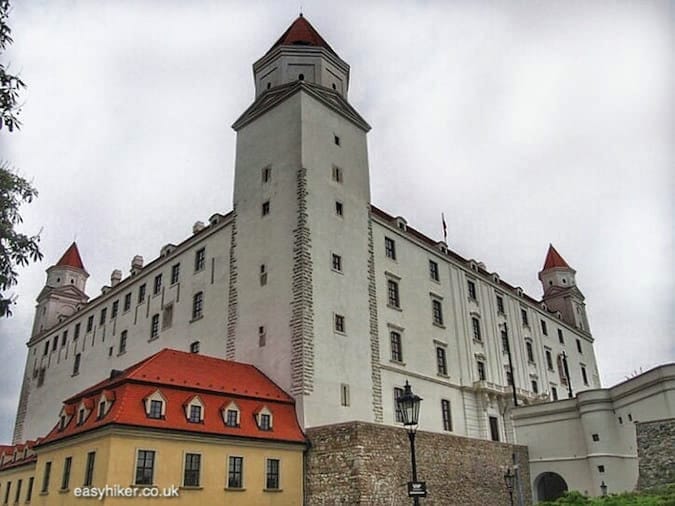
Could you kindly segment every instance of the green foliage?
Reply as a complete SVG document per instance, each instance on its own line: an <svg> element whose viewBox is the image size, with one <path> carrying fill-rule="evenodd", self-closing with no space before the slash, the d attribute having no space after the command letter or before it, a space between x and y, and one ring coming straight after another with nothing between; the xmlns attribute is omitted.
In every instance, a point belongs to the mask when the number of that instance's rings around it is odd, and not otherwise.
<svg viewBox="0 0 675 506"><path fill-rule="evenodd" d="M606 497L599 497L589 498L581 494L577 491L568 492L562 497L555 501L537 503L542 506L578 505L597 506L675 506L675 483L662 488L637 492L628 492L620 494L611 494Z"/></svg>
<svg viewBox="0 0 675 506"><path fill-rule="evenodd" d="M8 68L2 63L0 63L0 131L4 126L11 132L22 125L17 117L20 113L20 107L18 103L20 91L25 88L25 84L20 77L9 73ZM0 52L2 52L14 41L11 37L11 30L7 22L10 9L10 4L9 0L0 0Z"/></svg>

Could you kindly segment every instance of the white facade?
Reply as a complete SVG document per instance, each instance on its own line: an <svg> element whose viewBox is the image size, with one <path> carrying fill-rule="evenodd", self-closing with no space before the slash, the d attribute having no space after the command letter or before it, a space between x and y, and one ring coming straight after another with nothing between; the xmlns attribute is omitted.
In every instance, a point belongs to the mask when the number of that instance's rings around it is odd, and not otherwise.
<svg viewBox="0 0 675 506"><path fill-rule="evenodd" d="M197 341L201 353L252 363L296 398L300 423L305 427L350 420L395 424L394 392L408 380L424 401L421 429L513 441L510 421L511 391L507 381L508 357L503 349L501 333L507 325L519 402L531 403L567 394L558 358L565 351L574 392L600 386L590 331L503 281L477 261L464 259L406 225L405 219L392 217L371 205L366 133L370 128L347 101L349 67L327 46L281 46L272 49L254 65L256 100L233 125L237 133L233 211L225 216L215 215L208 226L175 247L166 247L158 258L81 307L76 313L31 336L14 440L38 437L52 428L61 400L164 347L188 350ZM204 303L201 315L193 318L197 294ZM181 264L177 282L171 280L173 266ZM195 269L198 254L204 249L203 265ZM151 335L154 315L158 318L157 335ZM155 278L163 276L158 292L154 294ZM145 284L146 296L139 302L139 289ZM79 370L74 374L74 359L79 354ZM126 294L131 294L131 306L125 309ZM443 407L450 410L451 420L443 416Z"/></svg>
<svg viewBox="0 0 675 506"><path fill-rule="evenodd" d="M543 481L553 473L563 479L569 490L577 490L593 496L601 495L601 483L605 483L610 493L634 490L638 480L638 465L635 423L675 418L675 364L665 364L610 388L582 391L575 398L548 403L517 408L512 414L518 443L528 445L529 451L531 480L535 500L545 499L546 490Z"/></svg>

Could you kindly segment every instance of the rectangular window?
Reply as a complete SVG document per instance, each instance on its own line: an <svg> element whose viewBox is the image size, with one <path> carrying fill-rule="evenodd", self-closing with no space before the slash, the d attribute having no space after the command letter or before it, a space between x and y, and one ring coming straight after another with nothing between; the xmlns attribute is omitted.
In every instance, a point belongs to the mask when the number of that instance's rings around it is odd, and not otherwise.
<svg viewBox="0 0 675 506"><path fill-rule="evenodd" d="M186 487L200 487L200 478L201 456L200 454L186 453L185 458L185 464L183 485Z"/></svg>
<svg viewBox="0 0 675 506"><path fill-rule="evenodd" d="M480 320L476 317L472 317L472 322L473 338L478 341L482 341L482 336L480 324Z"/></svg>
<svg viewBox="0 0 675 506"><path fill-rule="evenodd" d="M228 464L228 488L243 488L243 457L230 456Z"/></svg>
<svg viewBox="0 0 675 506"><path fill-rule="evenodd" d="M199 341L195 341L190 344L190 353L199 353L200 351L200 343Z"/></svg>
<svg viewBox="0 0 675 506"><path fill-rule="evenodd" d="M61 490L67 490L69 487L70 476L72 461L72 457L66 457L64 461L63 475L62 477Z"/></svg>
<svg viewBox="0 0 675 506"><path fill-rule="evenodd" d="M143 284L139 286L138 295L138 304L142 304L145 300L146 292L146 284Z"/></svg>
<svg viewBox="0 0 675 506"><path fill-rule="evenodd" d="M333 253L332 256L332 269L338 272L342 272L342 260L341 256Z"/></svg>
<svg viewBox="0 0 675 506"><path fill-rule="evenodd" d="M100 314L99 326L100 325L104 325L105 321L106 321L107 309L108 308L102 308Z"/></svg>
<svg viewBox="0 0 675 506"><path fill-rule="evenodd" d="M528 314L526 309L522 308L521 309L521 321L523 326L529 326L529 319Z"/></svg>
<svg viewBox="0 0 675 506"><path fill-rule="evenodd" d="M260 268L260 286L265 286L267 283L267 276L266 265L261 263Z"/></svg>
<svg viewBox="0 0 675 506"><path fill-rule="evenodd" d="M135 480L135 485L152 485L154 476L155 451L147 450L138 450L137 457Z"/></svg>
<svg viewBox="0 0 675 506"><path fill-rule="evenodd" d="M501 330L502 351L504 353L508 353L509 351L509 347L508 334L506 330Z"/></svg>
<svg viewBox="0 0 675 506"><path fill-rule="evenodd" d="M188 421L191 423L197 423L201 422L201 413L202 409L201 406L195 405L191 405L190 408L189 413L189 417Z"/></svg>
<svg viewBox="0 0 675 506"><path fill-rule="evenodd" d="M558 400L558 395L556 387L552 386L551 388L551 392L553 400Z"/></svg>
<svg viewBox="0 0 675 506"><path fill-rule="evenodd" d="M263 183L268 183L271 179L271 169L270 167L266 167L262 169L261 178Z"/></svg>
<svg viewBox="0 0 675 506"><path fill-rule="evenodd" d="M262 347L266 345L266 330L264 326L259 326L258 330L259 342L259 347Z"/></svg>
<svg viewBox="0 0 675 506"><path fill-rule="evenodd" d="M260 421L259 426L260 430L264 430L266 431L271 430L271 418L269 414L262 413L258 416L260 416Z"/></svg>
<svg viewBox="0 0 675 506"><path fill-rule="evenodd" d="M93 328L94 316L92 315L88 317L87 322L86 330L87 332L91 332Z"/></svg>
<svg viewBox="0 0 675 506"><path fill-rule="evenodd" d="M385 237L385 253L386 257L392 259L392 260L396 260L396 254L395 241L389 237Z"/></svg>
<svg viewBox="0 0 675 506"><path fill-rule="evenodd" d="M4 501L3 500L3 505L7 505L9 501L9 499L11 488L11 481L8 481L6 485Z"/></svg>
<svg viewBox="0 0 675 506"><path fill-rule="evenodd" d="M343 204L344 203L337 201L335 203L335 211L337 216L343 216Z"/></svg>
<svg viewBox="0 0 675 506"><path fill-rule="evenodd" d="M499 432L498 420L497 417L490 416L489 418L489 422L491 439L493 441L500 441Z"/></svg>
<svg viewBox="0 0 675 506"><path fill-rule="evenodd" d="M23 480L21 479L20 478L17 482L17 486L15 496L15 504L18 504L20 499L21 492Z"/></svg>
<svg viewBox="0 0 675 506"><path fill-rule="evenodd" d="M431 279L435 281L439 281L439 268L437 262L433 261L434 260L429 260L429 274Z"/></svg>
<svg viewBox="0 0 675 506"><path fill-rule="evenodd" d="M467 286L469 300L470 299L475 301L477 299L475 282L471 281L472 280L467 280Z"/></svg>
<svg viewBox="0 0 675 506"><path fill-rule="evenodd" d="M101 401L99 404L98 414L97 415L97 419L101 419L105 416L106 412L106 403L105 401Z"/></svg>
<svg viewBox="0 0 675 506"><path fill-rule="evenodd" d="M335 314L334 317L334 328L336 332L344 333L345 331L345 319L343 315Z"/></svg>
<svg viewBox="0 0 675 506"><path fill-rule="evenodd" d="M545 351L547 366L550 371L553 371L554 369L553 363L552 354L550 350L547 350Z"/></svg>
<svg viewBox="0 0 675 506"><path fill-rule="evenodd" d="M34 483L34 477L30 477L29 479L26 497L26 503L29 503L32 499L32 495Z"/></svg>
<svg viewBox="0 0 675 506"><path fill-rule="evenodd" d="M584 385L588 386L589 385L586 368L582 365L581 367L580 365L582 377Z"/></svg>
<svg viewBox="0 0 675 506"><path fill-rule="evenodd" d="M239 426L238 417L238 411L234 409L228 409L226 415L226 425L230 427L237 427Z"/></svg>
<svg viewBox="0 0 675 506"><path fill-rule="evenodd" d="M39 387L43 385L44 383L45 378L46 370L43 366L42 368L40 368L38 372L37 385ZM78 373L73 373L76 374Z"/></svg>
<svg viewBox="0 0 675 506"><path fill-rule="evenodd" d="M80 331L81 325L82 324L78 323L75 326L74 330L74 334L73 338L74 340L78 339L80 335Z"/></svg>
<svg viewBox="0 0 675 506"><path fill-rule="evenodd" d="M203 292L198 292L193 296L192 313L192 319L195 320L203 316Z"/></svg>
<svg viewBox="0 0 675 506"><path fill-rule="evenodd" d="M162 401L156 400L150 400L150 408L149 412L148 417L154 419L162 419L162 409L163 405Z"/></svg>
<svg viewBox="0 0 675 506"><path fill-rule="evenodd" d="M341 406L345 407L350 405L349 386L350 385L345 384L341 384L340 389L340 394Z"/></svg>
<svg viewBox="0 0 675 506"><path fill-rule="evenodd" d="M541 325L541 328L543 335L548 335L547 326L547 325L546 321L542 320L540 321Z"/></svg>
<svg viewBox="0 0 675 506"><path fill-rule="evenodd" d="M206 260L205 252L205 248L200 248L202 249L197 250L195 254L194 270L197 272L203 270L205 267L205 258Z"/></svg>
<svg viewBox="0 0 675 506"><path fill-rule="evenodd" d="M131 293L127 293L126 295L125 293L123 304L123 311L125 311L125 312L129 310L131 306Z"/></svg>
<svg viewBox="0 0 675 506"><path fill-rule="evenodd" d="M526 351L528 362L533 363L535 363L532 343L530 341L526 341L525 346L526 344Z"/></svg>
<svg viewBox="0 0 675 506"><path fill-rule="evenodd" d="M172 326L173 316L173 302L164 306L162 312L162 329L167 329Z"/></svg>
<svg viewBox="0 0 675 506"><path fill-rule="evenodd" d="M54 351L57 349L58 345L58 340L59 342L58 336L55 336L52 342L52 351Z"/></svg>
<svg viewBox="0 0 675 506"><path fill-rule="evenodd" d="M576 339L576 343L577 349L580 355L581 354L583 353L582 348L581 341L578 339Z"/></svg>
<svg viewBox="0 0 675 506"><path fill-rule="evenodd" d="M597 468L599 473L604 473L605 471L605 466L603 465L598 465Z"/></svg>
<svg viewBox="0 0 675 506"><path fill-rule="evenodd" d="M402 396L404 392L403 388L395 387L394 390L394 404L395 418L395 422L399 423L403 423L403 414L399 406L398 401L397 403L398 398Z"/></svg>
<svg viewBox="0 0 675 506"><path fill-rule="evenodd" d="M127 338L127 330L125 330L121 332L120 336L118 354L122 354L126 352Z"/></svg>
<svg viewBox="0 0 675 506"><path fill-rule="evenodd" d="M401 334L396 331L390 331L391 355L391 360L397 362L403 362L402 355L402 351Z"/></svg>
<svg viewBox="0 0 675 506"><path fill-rule="evenodd" d="M538 392L538 383L536 380L532 380L531 383L531 385L533 393L537 394Z"/></svg>
<svg viewBox="0 0 675 506"><path fill-rule="evenodd" d="M279 489L279 467L280 461L277 459L267 459L266 466L266 489L270 490L274 490Z"/></svg>
<svg viewBox="0 0 675 506"><path fill-rule="evenodd" d="M82 354L78 353L75 355L73 369L73 375L78 375L80 370L81 355Z"/></svg>
<svg viewBox="0 0 675 506"><path fill-rule="evenodd" d="M512 370L506 370L506 375L507 385L509 385L509 386L513 385L513 373L510 371Z"/></svg>
<svg viewBox="0 0 675 506"><path fill-rule="evenodd" d="M440 300L436 299L432 299L432 313L433 323L439 326L443 326L443 318L442 305Z"/></svg>
<svg viewBox="0 0 675 506"><path fill-rule="evenodd" d="M162 274L160 273L155 276L153 286L153 295L156 295L160 293L162 285Z"/></svg>
<svg viewBox="0 0 675 506"><path fill-rule="evenodd" d="M179 281L180 273L180 263L179 263L172 265L171 272L171 284L175 284Z"/></svg>
<svg viewBox="0 0 675 506"><path fill-rule="evenodd" d="M395 308L400 308L399 289L398 283L393 280L387 280L388 305Z"/></svg>
<svg viewBox="0 0 675 506"><path fill-rule="evenodd" d="M482 360L478 360L477 363L477 367L478 377L480 381L485 381L486 379L486 375L485 364Z"/></svg>
<svg viewBox="0 0 675 506"><path fill-rule="evenodd" d="M558 337L560 345L561 344L565 344L564 341L563 333L561 329L557 329Z"/></svg>
<svg viewBox="0 0 675 506"><path fill-rule="evenodd" d="M444 347L438 346L436 348L437 371L438 375L447 376L447 366L446 351Z"/></svg>
<svg viewBox="0 0 675 506"><path fill-rule="evenodd" d="M332 179L334 182L341 183L343 182L343 173L341 168L333 165L332 170Z"/></svg>
<svg viewBox="0 0 675 506"><path fill-rule="evenodd" d="M153 339L157 337L158 337L159 331L159 314L155 314L152 316L151 323L151 327L150 338Z"/></svg>
<svg viewBox="0 0 675 506"><path fill-rule="evenodd" d="M69 331L65 330L62 335L61 345L62 347L66 345L68 332Z"/></svg>
<svg viewBox="0 0 675 506"><path fill-rule="evenodd" d="M49 341L48 339L45 343L44 349L43 352L43 356L46 356L49 352L50 346Z"/></svg>
<svg viewBox="0 0 675 506"><path fill-rule="evenodd" d="M264 201L266 202L263 202L261 210L262 214L262 216L267 216L270 212L270 202L268 201Z"/></svg>
<svg viewBox="0 0 675 506"><path fill-rule="evenodd" d="M119 300L117 300L113 302L111 312L111 319L113 319L117 316L119 307Z"/></svg>
<svg viewBox="0 0 675 506"><path fill-rule="evenodd" d="M50 477L51 471L52 462L46 462L44 470L41 492L42 493L47 493L49 488Z"/></svg>
<svg viewBox="0 0 675 506"><path fill-rule="evenodd" d="M595 433L596 434L592 434L592 438L593 442L598 442L600 441L599 434Z"/></svg>
<svg viewBox="0 0 675 506"><path fill-rule="evenodd" d="M504 303L503 297L498 295L496 296L496 300L497 310L498 314L505 314Z"/></svg>
<svg viewBox="0 0 675 506"><path fill-rule="evenodd" d="M334 141L335 145L340 146L341 142L340 136L334 135Z"/></svg>
<svg viewBox="0 0 675 506"><path fill-rule="evenodd" d="M453 430L452 426L451 407L449 400L442 399L441 402L442 413L443 429L445 431L451 431Z"/></svg>

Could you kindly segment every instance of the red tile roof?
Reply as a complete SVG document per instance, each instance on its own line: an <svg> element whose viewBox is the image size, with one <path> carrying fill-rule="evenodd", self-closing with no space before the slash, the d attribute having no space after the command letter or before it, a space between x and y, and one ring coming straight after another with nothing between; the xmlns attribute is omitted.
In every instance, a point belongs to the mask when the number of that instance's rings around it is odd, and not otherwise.
<svg viewBox="0 0 675 506"><path fill-rule="evenodd" d="M290 26L270 49L268 53L278 46L299 45L322 47L328 50L337 56L335 52L310 23L301 14Z"/></svg>
<svg viewBox="0 0 675 506"><path fill-rule="evenodd" d="M6 460L8 455L13 459L0 465L0 470L4 470L24 465L35 462L37 459L36 455L32 450L39 440L37 441L30 440L21 444L6 446L8 445L0 445L0 457L4 454ZM24 447L28 450L25 459L19 454L23 453ZM13 461L14 452L17 451L17 459Z"/></svg>
<svg viewBox="0 0 675 506"><path fill-rule="evenodd" d="M542 271L553 268L559 267L566 268L570 268L566 261L562 257L555 249L552 244L550 244Z"/></svg>
<svg viewBox="0 0 675 506"><path fill-rule="evenodd" d="M305 437L297 421L294 400L256 368L250 365L168 349L164 350L132 366L113 378L102 382L67 400L66 405L79 406L82 400L97 407L102 392L106 392L108 399L114 398L107 413L101 419L97 418L98 410L93 408L83 424L77 426L77 416L73 416L62 431L58 423L40 444L45 444L111 424L216 435L304 443ZM166 401L166 413L163 419L148 418L145 409L145 399L159 390ZM204 420L200 423L190 423L186 417L185 405L198 395L204 406ZM256 424L254 410L262 404L266 405L273 415L273 430L268 431L260 430ZM240 409L240 427L228 427L224 422L222 412L233 400Z"/></svg>
<svg viewBox="0 0 675 506"><path fill-rule="evenodd" d="M59 266L67 266L85 270L79 251L75 242L73 242L66 251L56 265Z"/></svg>

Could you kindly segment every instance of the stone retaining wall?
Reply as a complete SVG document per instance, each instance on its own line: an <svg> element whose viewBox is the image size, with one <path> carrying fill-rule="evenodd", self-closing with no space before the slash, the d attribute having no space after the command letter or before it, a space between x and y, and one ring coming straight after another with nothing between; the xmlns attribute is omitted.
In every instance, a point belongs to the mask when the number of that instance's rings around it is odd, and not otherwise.
<svg viewBox="0 0 675 506"><path fill-rule="evenodd" d="M646 489L668 484L675 483L675 419L670 419L636 423L636 429L639 471L638 489Z"/></svg>

